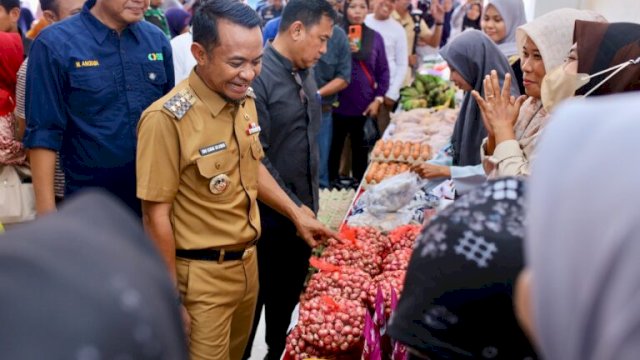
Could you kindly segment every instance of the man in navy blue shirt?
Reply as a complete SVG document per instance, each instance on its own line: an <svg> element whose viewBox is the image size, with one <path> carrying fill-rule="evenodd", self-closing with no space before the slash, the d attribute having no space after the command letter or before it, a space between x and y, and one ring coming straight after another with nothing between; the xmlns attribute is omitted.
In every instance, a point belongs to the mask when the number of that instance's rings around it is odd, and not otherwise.
<svg viewBox="0 0 640 360"><path fill-rule="evenodd" d="M33 43L27 74L26 116L29 120L25 136L25 146L29 148L37 213L42 214L55 210L53 183L56 151L59 151L66 180L65 197L87 187L104 188L118 197L140 215L140 204L136 196L135 167L136 143L136 127L143 110L170 90L175 83L170 44L162 32L154 25L141 21L148 4L146 0L88 0L80 14L46 28Z"/></svg>

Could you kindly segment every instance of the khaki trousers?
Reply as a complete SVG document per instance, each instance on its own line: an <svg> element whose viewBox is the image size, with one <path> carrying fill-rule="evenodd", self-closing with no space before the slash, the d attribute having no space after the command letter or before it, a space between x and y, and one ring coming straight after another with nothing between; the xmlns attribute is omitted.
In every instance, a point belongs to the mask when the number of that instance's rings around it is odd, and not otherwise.
<svg viewBox="0 0 640 360"><path fill-rule="evenodd" d="M258 292L258 278L257 257L255 246L246 250L243 260L219 262L213 261L200 261L176 258L176 266L179 290L182 296L183 302L191 318L191 328L189 349L191 360L240 360L244 352L251 330Z"/></svg>

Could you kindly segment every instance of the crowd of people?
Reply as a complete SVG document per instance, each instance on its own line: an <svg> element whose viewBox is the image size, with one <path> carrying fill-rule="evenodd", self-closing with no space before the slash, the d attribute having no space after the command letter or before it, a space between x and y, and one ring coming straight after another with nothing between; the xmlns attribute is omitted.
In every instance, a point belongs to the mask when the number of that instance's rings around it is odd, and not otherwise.
<svg viewBox="0 0 640 360"><path fill-rule="evenodd" d="M389 334L409 347L411 356L433 359L481 358L528 359L634 359L640 343L632 277L637 251L632 194L637 170L629 162L635 149L639 94L603 96L640 90L640 23L609 23L602 15L589 10L559 9L527 21L522 0L433 0L430 7L406 0L268 0L250 6L239 0L40 0L40 15L33 21L18 0L0 0L0 219L3 223L22 223L0 237L0 303L9 309L0 312L0 351L11 358L81 358L248 359L261 314L265 311L267 359L281 359L292 313L303 289L312 249L329 238L341 238L318 221L319 189L333 186L347 176L362 180L371 148L364 138L365 124L373 119L383 132L397 108L401 88L409 84L425 53L436 52L448 63L451 80L464 94L451 140L432 159L411 169L432 183L451 178L459 197L424 228L410 261L403 293L389 327ZM19 337L34 333L35 344Z"/></svg>

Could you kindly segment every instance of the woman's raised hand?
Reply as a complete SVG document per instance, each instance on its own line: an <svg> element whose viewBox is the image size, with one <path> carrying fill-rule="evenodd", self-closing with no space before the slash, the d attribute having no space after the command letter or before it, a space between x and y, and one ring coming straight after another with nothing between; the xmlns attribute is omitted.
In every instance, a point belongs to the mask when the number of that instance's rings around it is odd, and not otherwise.
<svg viewBox="0 0 640 360"><path fill-rule="evenodd" d="M510 93L512 79L510 74L506 74L502 90L500 87L498 75L496 71L492 70L491 75L487 75L484 80L484 99L476 90L472 91L472 94L479 106L486 129L490 136L495 136L496 143L511 139L515 139L515 135L513 129L522 105L527 98L523 95L517 98Z"/></svg>

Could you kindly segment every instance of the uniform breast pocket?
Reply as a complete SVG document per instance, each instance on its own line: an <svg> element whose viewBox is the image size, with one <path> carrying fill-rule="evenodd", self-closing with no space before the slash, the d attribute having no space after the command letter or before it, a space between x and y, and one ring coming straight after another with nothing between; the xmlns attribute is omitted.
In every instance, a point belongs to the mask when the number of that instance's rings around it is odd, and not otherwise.
<svg viewBox="0 0 640 360"><path fill-rule="evenodd" d="M145 100L144 108L145 108L163 95L164 88L168 80L164 67L162 62L154 62L152 63L144 63L141 65L143 81L141 85Z"/></svg>
<svg viewBox="0 0 640 360"><path fill-rule="evenodd" d="M99 120L101 112L107 108L117 99L118 91L115 81L115 75L109 71L104 70L100 71L80 71L70 73L69 78L70 85L69 102L73 112L94 117Z"/></svg>
<svg viewBox="0 0 640 360"><path fill-rule="evenodd" d="M238 170L234 168L235 164L232 160L232 156L228 150L222 152L209 155L197 159L196 162L198 172L197 177L198 189L201 189L200 193L206 198L218 201L222 201L231 199L240 185L233 175L233 173Z"/></svg>

